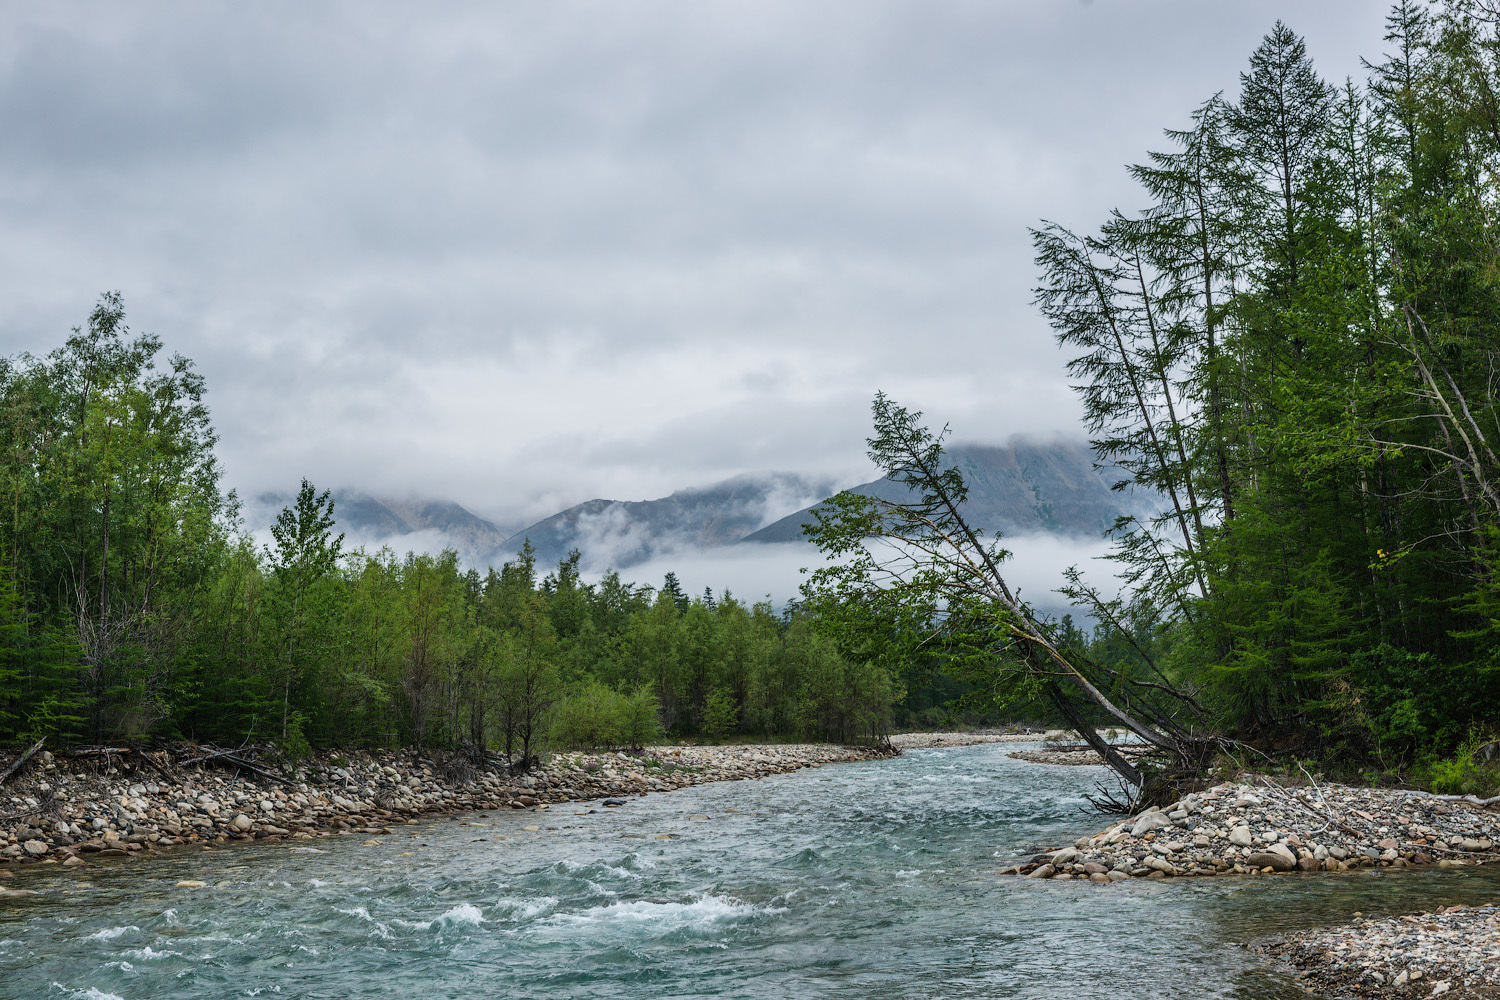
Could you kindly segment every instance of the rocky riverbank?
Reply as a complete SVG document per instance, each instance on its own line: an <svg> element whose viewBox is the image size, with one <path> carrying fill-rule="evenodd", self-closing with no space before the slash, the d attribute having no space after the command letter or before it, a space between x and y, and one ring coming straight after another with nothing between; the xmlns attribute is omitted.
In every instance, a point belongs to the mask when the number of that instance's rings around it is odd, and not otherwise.
<svg viewBox="0 0 1500 1000"><path fill-rule="evenodd" d="M892 735L889 739L891 746L899 750L966 746L995 743L1015 743L1036 742L1047 738L1043 733L1027 733L976 731L949 733L913 733Z"/></svg>
<svg viewBox="0 0 1500 1000"><path fill-rule="evenodd" d="M1328 930L1311 930L1264 941L1257 948L1274 963L1292 969L1308 987L1333 998L1365 997L1422 998L1444 996L1452 1000L1475 1000L1500 996L1500 909L1495 904L1478 907L1452 906L1435 912L1381 919L1358 920L1351 926Z"/></svg>
<svg viewBox="0 0 1500 1000"><path fill-rule="evenodd" d="M1033 763L1069 766L1085 766L1102 765L1104 761L1100 755L1090 747L1059 746L1049 747L1044 746L1042 749L1011 752L1007 756ZM1121 743L1115 745L1117 751L1128 760L1134 760L1151 752L1153 748L1141 743Z"/></svg>
<svg viewBox="0 0 1500 1000"><path fill-rule="evenodd" d="M752 746L661 746L638 753L564 753L519 776L490 760L477 764L460 755L424 756L413 751L325 755L280 775L262 767L254 771L211 756L184 767L182 754L164 750L126 750L77 756L39 752L0 788L0 879L22 864L57 863L78 868L97 858L125 858L194 843L255 839L307 839L337 835L379 836L422 815L481 809L545 809L557 803L639 795L708 782L754 778L828 764L889 756L899 750L829 745L760 745ZM0 757L0 773L9 761Z"/></svg>
<svg viewBox="0 0 1500 1000"><path fill-rule="evenodd" d="M1257 785L1228 783L1188 796L1165 808L1148 810L1074 842L1001 869L1001 873L1053 879L1081 879L1101 883L1132 879L1349 870L1356 867L1461 866L1500 862L1500 812L1421 793L1340 786L1285 788L1266 782Z"/></svg>

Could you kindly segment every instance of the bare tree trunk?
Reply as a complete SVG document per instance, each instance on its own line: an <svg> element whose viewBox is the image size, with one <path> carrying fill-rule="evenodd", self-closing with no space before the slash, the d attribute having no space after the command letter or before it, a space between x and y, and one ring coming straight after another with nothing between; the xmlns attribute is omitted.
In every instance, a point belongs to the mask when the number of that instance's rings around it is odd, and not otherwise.
<svg viewBox="0 0 1500 1000"><path fill-rule="evenodd" d="M1056 683L1049 683L1047 692L1049 699L1067 721L1079 734L1119 775L1138 789L1143 785L1144 778L1141 772L1112 746L1100 736L1094 727L1087 724L1074 706Z"/></svg>

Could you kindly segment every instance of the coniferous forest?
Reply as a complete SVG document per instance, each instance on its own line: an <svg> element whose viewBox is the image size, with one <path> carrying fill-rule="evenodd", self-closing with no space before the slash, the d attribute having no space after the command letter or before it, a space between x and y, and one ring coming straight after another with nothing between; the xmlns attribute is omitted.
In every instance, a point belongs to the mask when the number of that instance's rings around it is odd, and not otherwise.
<svg viewBox="0 0 1500 1000"><path fill-rule="evenodd" d="M1084 651L1092 685L1185 727L1379 771L1397 770L1495 734L1500 690L1500 15L1482 2L1400 3L1389 14L1386 51L1369 56L1365 80L1324 80L1297 34L1278 23L1251 55L1237 85L1192 107L1130 171L1141 195L1089 230L1047 221L1036 225L1037 307L1064 348L1101 467L1160 500L1159 518L1118 523L1112 535L1118 582L1074 573L1059 581L1090 628L1048 623L1055 643ZM527 556L487 573L461 567L456 557L345 550L328 497L307 483L273 528L273 545L253 545L220 478L204 383L189 361L126 329L121 297L108 294L61 348L0 366L0 737L99 741L164 736L306 745L488 745L526 756L545 743L622 746L669 734L715 738L746 734L853 740L915 722L935 693L958 694L980 715L1061 721L1037 671L1011 669L1015 654L977 605L872 600L870 567L814 579L790 610L627 583L614 573L591 585L579 579L577 557L543 568ZM812 535L835 555L876 530L848 507ZM879 425L871 454L891 473L887 442Z"/></svg>
<svg viewBox="0 0 1500 1000"><path fill-rule="evenodd" d="M1368 80L1325 81L1296 33L1279 22L1251 55L1237 92L1210 96L1131 171L1141 198L1085 233L1044 222L1033 233L1041 277L1036 300L1066 350L1099 458L1163 498L1163 515L1152 524L1120 524L1115 554L1127 585L1121 600L1096 602L1084 580L1069 586L1106 623L1098 659L1138 664L1197 696L1189 710L1217 730L1391 767L1492 732L1500 714L1500 417L1496 363L1500 360L1500 199L1500 13L1482 3L1425 4L1401 0L1388 14L1385 53L1367 58Z"/></svg>

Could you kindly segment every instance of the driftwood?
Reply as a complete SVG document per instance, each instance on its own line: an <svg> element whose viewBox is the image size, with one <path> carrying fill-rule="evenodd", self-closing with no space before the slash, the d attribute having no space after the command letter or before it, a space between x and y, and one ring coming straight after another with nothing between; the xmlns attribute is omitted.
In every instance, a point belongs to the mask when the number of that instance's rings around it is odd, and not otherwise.
<svg viewBox="0 0 1500 1000"><path fill-rule="evenodd" d="M209 762L221 763L236 768L243 769L266 779L291 787L296 784L285 778L248 761L239 756L239 750L213 750L208 753L192 759L180 762L181 766L187 766Z"/></svg>
<svg viewBox="0 0 1500 1000"><path fill-rule="evenodd" d="M0 776L0 787L9 782L44 745L46 738L44 736L18 757Z"/></svg>
<svg viewBox="0 0 1500 1000"><path fill-rule="evenodd" d="M55 792L49 791L42 795L36 807L27 807L0 814L0 822L8 822L20 819L25 820L29 818L40 818L53 813L57 805Z"/></svg>
<svg viewBox="0 0 1500 1000"><path fill-rule="evenodd" d="M1500 805L1500 795L1482 799L1472 794L1465 795L1449 794L1438 795L1434 793L1431 798L1448 801L1459 801L1485 807L1493 805Z"/></svg>

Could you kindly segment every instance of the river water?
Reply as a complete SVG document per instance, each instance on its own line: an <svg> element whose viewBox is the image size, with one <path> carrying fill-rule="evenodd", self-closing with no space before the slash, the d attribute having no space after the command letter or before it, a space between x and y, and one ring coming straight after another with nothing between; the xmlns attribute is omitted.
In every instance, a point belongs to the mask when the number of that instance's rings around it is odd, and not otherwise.
<svg viewBox="0 0 1500 1000"><path fill-rule="evenodd" d="M40 896L0 901L0 998L112 998L562 998L793 997L880 998L1303 997L1293 984L1261 969L1241 942L1272 932L1346 921L1355 910L1381 914L1500 899L1500 878L1470 871L1365 872L1334 875L1133 881L1116 885L1028 880L993 874L1006 860L1098 830L1106 822L1080 809L1103 769L1033 765L1007 758L1014 744L911 751L896 759L836 765L754 781L719 783L636 799L620 809L559 804L547 812L504 811L427 820L364 844L361 835L188 850L122 865L31 875L7 884L44 890Z"/></svg>

